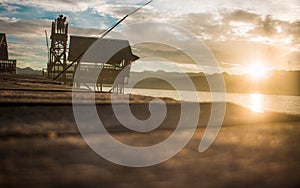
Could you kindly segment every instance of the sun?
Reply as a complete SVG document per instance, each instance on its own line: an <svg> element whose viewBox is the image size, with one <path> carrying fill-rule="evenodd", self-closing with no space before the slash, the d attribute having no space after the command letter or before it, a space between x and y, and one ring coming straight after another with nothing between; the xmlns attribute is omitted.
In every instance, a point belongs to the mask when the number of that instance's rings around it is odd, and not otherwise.
<svg viewBox="0 0 300 188"><path fill-rule="evenodd" d="M282 28L279 26L276 27L277 33L281 33L282 32Z"/></svg>
<svg viewBox="0 0 300 188"><path fill-rule="evenodd" d="M253 66L248 67L247 73L252 79L259 80L263 79L267 77L268 70L267 70L266 66L260 63L256 63L256 64L251 65Z"/></svg>

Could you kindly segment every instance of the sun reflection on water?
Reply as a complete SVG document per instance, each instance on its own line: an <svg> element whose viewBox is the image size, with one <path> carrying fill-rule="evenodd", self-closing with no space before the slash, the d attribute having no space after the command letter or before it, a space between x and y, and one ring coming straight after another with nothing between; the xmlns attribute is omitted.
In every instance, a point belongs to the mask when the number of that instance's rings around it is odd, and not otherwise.
<svg viewBox="0 0 300 188"><path fill-rule="evenodd" d="M260 94L250 94L250 109L254 112L262 113L264 112L263 108L262 101L263 96Z"/></svg>

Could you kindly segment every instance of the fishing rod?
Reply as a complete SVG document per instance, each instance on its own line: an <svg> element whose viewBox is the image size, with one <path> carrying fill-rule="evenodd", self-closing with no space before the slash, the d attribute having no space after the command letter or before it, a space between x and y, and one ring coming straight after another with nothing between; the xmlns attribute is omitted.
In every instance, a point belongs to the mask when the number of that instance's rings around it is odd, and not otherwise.
<svg viewBox="0 0 300 188"><path fill-rule="evenodd" d="M48 37L47 30L45 30L46 43L47 47L48 55L48 64L50 61L50 51Z"/></svg>
<svg viewBox="0 0 300 188"><path fill-rule="evenodd" d="M150 1L144 4L138 8L128 14L121 19L116 23L106 30L105 33L98 39L102 39L103 38L109 33L116 27L126 19L126 18L135 13L144 7L152 2L154 0L150 0ZM76 62L85 54L85 51L79 55L73 62L72 60L72 63L67 66L62 72L57 75L54 79L55 80L61 76L63 74Z"/></svg>

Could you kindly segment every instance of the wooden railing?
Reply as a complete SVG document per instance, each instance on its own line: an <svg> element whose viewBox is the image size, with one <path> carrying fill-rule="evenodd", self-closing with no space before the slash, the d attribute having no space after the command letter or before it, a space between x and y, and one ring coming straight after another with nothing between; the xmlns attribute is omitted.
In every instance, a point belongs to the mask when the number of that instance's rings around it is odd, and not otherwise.
<svg viewBox="0 0 300 188"><path fill-rule="evenodd" d="M18 61L14 60L0 60L0 74L16 74L16 62Z"/></svg>

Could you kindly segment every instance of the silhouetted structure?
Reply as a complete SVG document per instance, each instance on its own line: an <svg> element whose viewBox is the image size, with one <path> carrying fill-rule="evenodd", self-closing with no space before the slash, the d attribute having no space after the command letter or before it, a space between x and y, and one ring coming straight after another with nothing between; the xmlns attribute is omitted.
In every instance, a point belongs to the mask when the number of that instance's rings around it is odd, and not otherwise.
<svg viewBox="0 0 300 188"><path fill-rule="evenodd" d="M74 83L79 87L83 84L89 88L92 84L95 89L102 92L103 90L103 86L111 87L110 91L117 93L124 93L124 86L128 81L131 63L140 58L132 54L131 48L127 40L108 39L77 36L70 36L69 56L67 60L68 25L66 22L66 18L61 15L52 23L51 38L50 57L49 62L47 65L47 72L48 78L57 80L65 84L72 85L74 81L75 70L79 70L81 77L80 82ZM92 44L96 45L96 51L83 62L81 62L82 55L87 51ZM101 73L96 82L91 80L91 74L96 73L100 73L101 69ZM99 40L95 44L95 40Z"/></svg>
<svg viewBox="0 0 300 188"><path fill-rule="evenodd" d="M110 39L100 39L96 38L75 36L71 36L69 54L68 61L77 61L76 70L80 75L80 79L81 83L76 82L76 86L80 87L81 84L89 85L94 84L97 91L103 91L103 85L112 86L111 91L115 93L124 93L124 85L128 82L131 64L133 62L140 58L132 53L131 48L127 40ZM80 57L78 60L78 55L82 54L88 50L91 45L93 45L91 51L84 58L82 62ZM99 74L97 81L93 81L91 77L97 74Z"/></svg>
<svg viewBox="0 0 300 188"><path fill-rule="evenodd" d="M8 51L6 37L5 33L0 33L0 60L8 60Z"/></svg>
<svg viewBox="0 0 300 188"><path fill-rule="evenodd" d="M60 15L55 21L56 22L52 22L51 37L50 58L49 62L47 66L48 78L53 79L63 70L67 67L67 52L68 30L68 23L66 23L66 18L62 18L63 16L64 15ZM62 75L62 77L57 81L60 81L66 84L68 84L72 83L72 78L67 78L67 72Z"/></svg>
<svg viewBox="0 0 300 188"><path fill-rule="evenodd" d="M16 60L9 60L8 56L8 52L6 36L5 33L0 33L0 73L3 74L16 74Z"/></svg>
<svg viewBox="0 0 300 188"><path fill-rule="evenodd" d="M59 16L56 21L57 29L57 33L65 33L66 25L66 17L63 17L63 15L59 15Z"/></svg>

